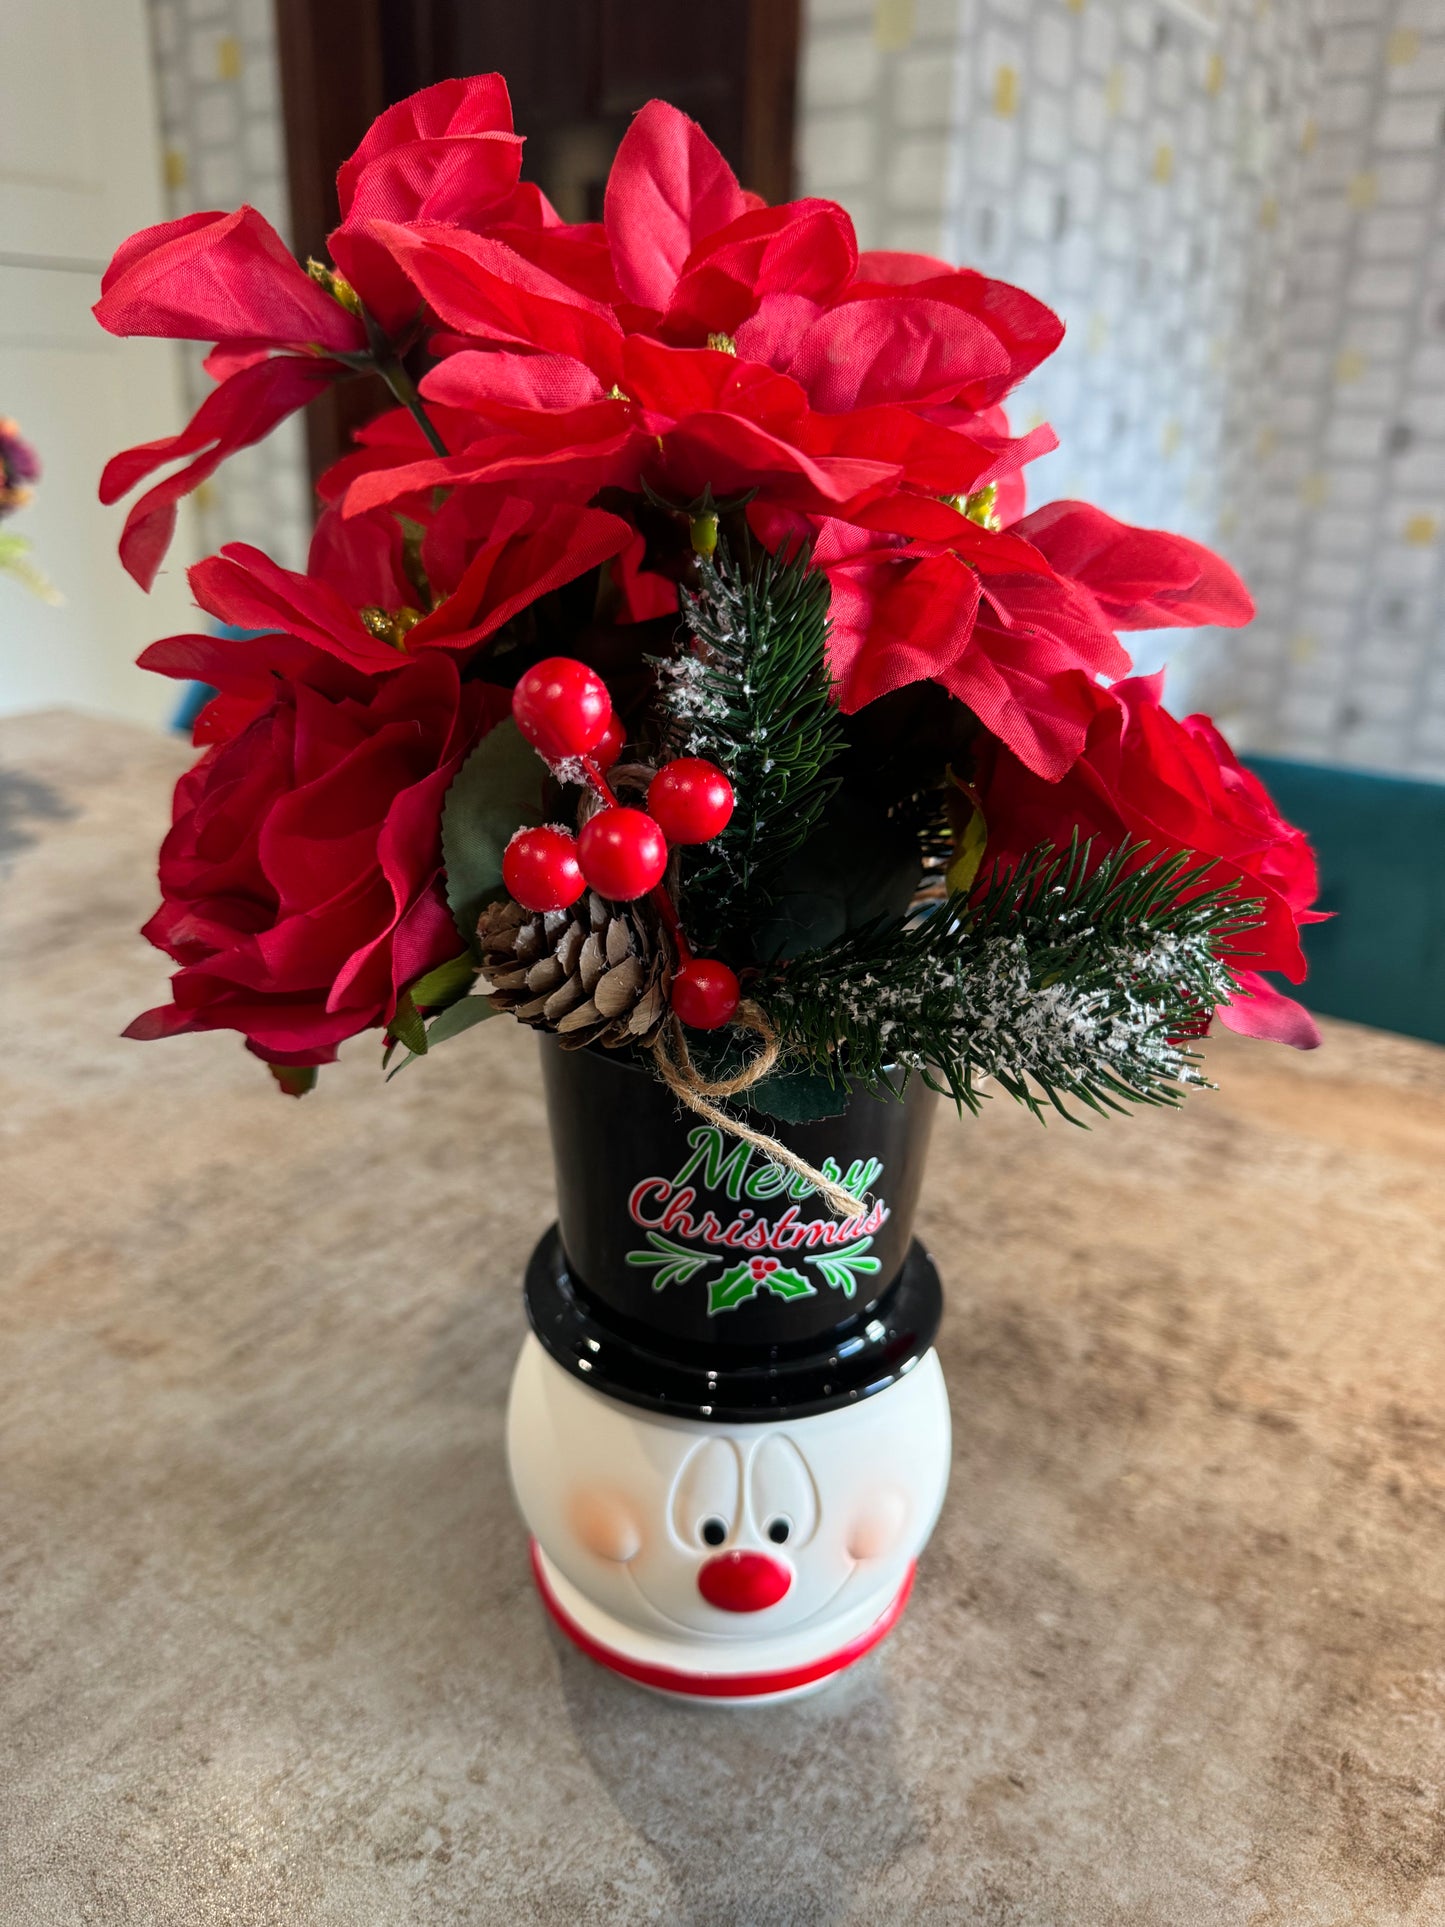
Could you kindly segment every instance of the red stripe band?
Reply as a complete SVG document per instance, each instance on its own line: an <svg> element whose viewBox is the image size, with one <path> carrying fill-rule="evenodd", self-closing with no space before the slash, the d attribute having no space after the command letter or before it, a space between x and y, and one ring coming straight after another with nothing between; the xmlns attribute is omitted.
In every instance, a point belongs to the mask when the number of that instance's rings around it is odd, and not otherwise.
<svg viewBox="0 0 1445 1927"><path fill-rule="evenodd" d="M881 1641L899 1620L911 1591L916 1565L911 1562L900 1589L876 1622L844 1646L820 1658L798 1666L743 1674L691 1673L635 1660L601 1643L578 1625L552 1590L541 1563L540 1549L535 1539L530 1543L533 1577L544 1605L558 1627L584 1655L618 1674L656 1690L707 1698L741 1698L788 1692L813 1684L852 1665Z"/></svg>

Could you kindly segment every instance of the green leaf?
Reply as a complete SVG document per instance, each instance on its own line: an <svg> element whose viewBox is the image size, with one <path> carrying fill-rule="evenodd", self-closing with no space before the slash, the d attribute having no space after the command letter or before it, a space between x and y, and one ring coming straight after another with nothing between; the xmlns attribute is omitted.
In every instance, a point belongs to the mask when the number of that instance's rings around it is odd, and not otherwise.
<svg viewBox="0 0 1445 1927"><path fill-rule="evenodd" d="M442 845L448 903L463 942L474 946L478 916L487 904L503 894L502 855L516 829L545 821L543 794L546 767L509 718L494 727L466 760L447 793L442 813Z"/></svg>
<svg viewBox="0 0 1445 1927"><path fill-rule="evenodd" d="M54 605L62 605L65 599L30 558L32 545L27 537L10 532L0 535L0 570L10 575L42 600Z"/></svg>
<svg viewBox="0 0 1445 1927"><path fill-rule="evenodd" d="M388 1026L388 1035L418 1056L426 1053L428 1046L425 1026L409 992L403 991L398 998L396 1011Z"/></svg>
<svg viewBox="0 0 1445 1927"><path fill-rule="evenodd" d="M770 1272L760 1275L755 1273L748 1262L730 1268L709 1285L709 1315L732 1309L752 1297L762 1288L786 1300L815 1294L815 1288L807 1278L787 1268L776 1267Z"/></svg>
<svg viewBox="0 0 1445 1927"><path fill-rule="evenodd" d="M443 1010L466 994L476 973L476 966L470 950L464 952L434 968L409 986L408 991L413 1003L418 1009Z"/></svg>
<svg viewBox="0 0 1445 1927"><path fill-rule="evenodd" d="M431 1048L498 1014L488 997L478 994L462 998L453 1003L430 1022L427 1028L427 1048Z"/></svg>
<svg viewBox="0 0 1445 1927"><path fill-rule="evenodd" d="M382 1062L388 1082L420 1057L435 1047L497 1013L488 998L482 995L473 995L459 999L440 1012L425 1028L423 1051L407 1048L406 1055L388 1070L392 1057L404 1040L396 1035L389 1036Z"/></svg>
<svg viewBox="0 0 1445 1927"><path fill-rule="evenodd" d="M634 1250L627 1253L625 1262L632 1267L657 1266L658 1270L652 1281L654 1290L659 1291L672 1283L686 1283L711 1261L710 1254L697 1252L664 1237L657 1231L649 1230L648 1241L653 1250Z"/></svg>
<svg viewBox="0 0 1445 1927"><path fill-rule="evenodd" d="M971 890L981 865L987 841L987 826L983 811L975 806L960 838L956 854L946 873L945 884L950 894L964 894Z"/></svg>
<svg viewBox="0 0 1445 1927"><path fill-rule="evenodd" d="M898 919L905 915L922 871L916 835L863 799L843 791L834 798L827 819L781 869L771 910L756 932L757 953L764 961L780 961L823 949L881 918Z"/></svg>
<svg viewBox="0 0 1445 1927"><path fill-rule="evenodd" d="M821 823L838 784L837 763L844 746L844 721L832 698L827 652L829 587L826 576L810 568L806 552L760 557L752 565L735 564L722 544L712 564L699 567L697 593L683 597L682 614L692 638L678 655L658 663L658 704L664 718L664 753L707 757L726 771L737 799L732 818L719 839L685 854L682 909L692 939L704 950L747 952L753 927L770 902L779 869Z"/></svg>
<svg viewBox="0 0 1445 1927"><path fill-rule="evenodd" d="M267 1068L282 1093L294 1098L303 1097L316 1087L318 1080L318 1066L302 1066L268 1063Z"/></svg>
<svg viewBox="0 0 1445 1927"><path fill-rule="evenodd" d="M774 1072L740 1094L748 1108L782 1122L802 1123L838 1116L847 1108L851 1094L845 1081L835 1083L825 1074L805 1069L798 1071Z"/></svg>
<svg viewBox="0 0 1445 1927"><path fill-rule="evenodd" d="M1126 843L1097 862L1077 836L1067 849L1040 847L1009 869L996 871L979 897L953 895L922 916L867 927L776 970L753 986L793 1058L828 1076L842 1066L850 1079L875 1089L893 1064L916 1068L926 1084L977 1112L988 1080L1043 1118L1046 1107L1079 1124L1070 1100L1099 1116L1134 1104L1176 1104L1187 1089L1206 1084L1193 1044L1230 990L1262 911L1211 860L1185 852L1149 859L1144 844Z"/></svg>
<svg viewBox="0 0 1445 1927"><path fill-rule="evenodd" d="M858 1274L876 1274L881 1268L881 1261L875 1256L868 1255L872 1237L865 1237L840 1249L807 1255L807 1261L820 1269L826 1282L831 1288L841 1290L848 1299L855 1295Z"/></svg>

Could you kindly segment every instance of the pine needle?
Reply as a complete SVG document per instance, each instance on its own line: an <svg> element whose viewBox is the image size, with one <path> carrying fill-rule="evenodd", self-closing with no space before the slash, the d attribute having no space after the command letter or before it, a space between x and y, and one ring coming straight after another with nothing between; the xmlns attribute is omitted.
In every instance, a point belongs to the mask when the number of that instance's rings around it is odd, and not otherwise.
<svg viewBox="0 0 1445 1927"><path fill-rule="evenodd" d="M1238 939L1259 919L1261 905L1212 880L1213 866L1184 854L1142 862L1143 845L1126 844L1090 870L1090 846L1075 841L1065 852L1041 847L974 897L955 895L930 912L899 923L874 925L776 971L754 993L779 1029L795 1067L894 1090L913 1073L976 1113L989 1079L1042 1119L1048 1107L1077 1124L1071 1102L1100 1115L1136 1104L1176 1104L1187 1087L1207 1086L1192 1045L1203 1033L1213 1010L1234 992L1229 964L1243 961Z"/></svg>
<svg viewBox="0 0 1445 1927"><path fill-rule="evenodd" d="M723 546L701 570L698 592L685 598L684 614L692 637L685 654L657 665L667 754L705 757L727 771L737 799L732 820L721 838L691 857L685 878L690 930L703 946L746 945L748 932L761 922L770 900L770 882L818 826L839 781L833 765L844 746L844 723L831 698L827 651L829 589L826 576L811 569L805 551L777 558L763 553L749 571L732 561Z"/></svg>

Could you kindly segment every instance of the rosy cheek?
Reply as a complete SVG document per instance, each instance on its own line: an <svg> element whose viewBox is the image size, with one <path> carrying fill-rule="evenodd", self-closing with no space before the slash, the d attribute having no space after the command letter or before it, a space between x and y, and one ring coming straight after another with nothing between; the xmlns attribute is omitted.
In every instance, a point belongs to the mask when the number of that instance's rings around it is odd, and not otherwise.
<svg viewBox="0 0 1445 1927"><path fill-rule="evenodd" d="M584 1488L574 1492L569 1499L567 1510L568 1523L577 1540L597 1557L624 1564L634 1558L641 1546L640 1528L629 1506L616 1494L596 1489Z"/></svg>
<svg viewBox="0 0 1445 1927"><path fill-rule="evenodd" d="M896 1492L880 1492L870 1496L850 1524L846 1545L848 1555L856 1561L879 1560L886 1556L897 1544L905 1525L907 1509L903 1496Z"/></svg>

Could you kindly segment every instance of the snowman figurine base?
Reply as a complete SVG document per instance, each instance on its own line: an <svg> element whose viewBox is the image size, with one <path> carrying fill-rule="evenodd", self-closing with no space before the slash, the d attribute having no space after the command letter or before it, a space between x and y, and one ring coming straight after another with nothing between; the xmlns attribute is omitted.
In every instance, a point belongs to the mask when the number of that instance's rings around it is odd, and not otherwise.
<svg viewBox="0 0 1445 1927"><path fill-rule="evenodd" d="M697 1641L651 1635L623 1623L589 1601L550 1561L535 1540L530 1542L533 1579L546 1610L561 1632L587 1657L632 1682L672 1697L709 1699L736 1706L774 1703L815 1693L873 1650L900 1619L912 1587L915 1567L911 1562L896 1594L875 1618L871 1601L849 1618L866 1623L849 1638L846 1624L831 1622L820 1632L804 1628L797 1636L750 1642L744 1651L708 1654L709 1665L698 1668Z"/></svg>
<svg viewBox="0 0 1445 1927"><path fill-rule="evenodd" d="M555 1230L544 1238L529 1267L526 1296L532 1328L515 1370L508 1415L507 1449L514 1490L533 1539L533 1572L543 1603L566 1637L598 1663L653 1690L734 1705L780 1700L816 1689L857 1663L888 1634L904 1610L917 1561L941 1506L951 1457L948 1400L932 1339L941 1302L934 1266L915 1243L897 1281L872 1310L854 1344L775 1361L760 1375L649 1356L645 1333L621 1331L569 1276Z"/></svg>

